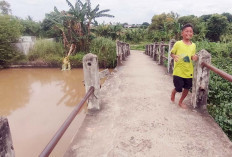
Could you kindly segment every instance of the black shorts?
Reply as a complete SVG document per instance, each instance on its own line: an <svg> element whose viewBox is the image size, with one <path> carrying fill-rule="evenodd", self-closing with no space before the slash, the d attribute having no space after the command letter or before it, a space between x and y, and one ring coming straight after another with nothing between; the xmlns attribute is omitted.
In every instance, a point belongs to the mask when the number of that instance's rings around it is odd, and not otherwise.
<svg viewBox="0 0 232 157"><path fill-rule="evenodd" d="M178 92L182 92L182 88L186 89L190 89L192 86L192 78L182 78L178 76L173 76L173 81L175 88L176 91Z"/></svg>

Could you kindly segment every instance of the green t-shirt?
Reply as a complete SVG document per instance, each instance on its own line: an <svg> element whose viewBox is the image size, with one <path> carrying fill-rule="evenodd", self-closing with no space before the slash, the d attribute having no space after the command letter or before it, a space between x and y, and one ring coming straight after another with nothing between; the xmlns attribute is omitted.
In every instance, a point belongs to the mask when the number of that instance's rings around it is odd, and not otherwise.
<svg viewBox="0 0 232 157"><path fill-rule="evenodd" d="M179 56L179 59L176 63L174 60L174 68L173 75L178 76L184 78L193 78L193 66L191 58L196 52L196 46L193 42L191 45L187 45L181 40L182 41L177 41L174 45L171 51L171 53L172 53Z"/></svg>

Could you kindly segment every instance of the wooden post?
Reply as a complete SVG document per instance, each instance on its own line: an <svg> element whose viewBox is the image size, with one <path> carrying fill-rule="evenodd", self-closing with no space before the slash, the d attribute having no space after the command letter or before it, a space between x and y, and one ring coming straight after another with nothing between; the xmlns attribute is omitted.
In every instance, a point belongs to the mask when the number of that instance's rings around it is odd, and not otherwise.
<svg viewBox="0 0 232 157"><path fill-rule="evenodd" d="M97 56L91 53L87 54L83 57L83 62L84 80L86 92L87 92L92 85L94 88L94 93L89 97L88 102L88 109L99 110L100 108L99 104L100 98L99 99L100 89L100 84L99 71L98 60Z"/></svg>
<svg viewBox="0 0 232 157"><path fill-rule="evenodd" d="M10 129L7 118L3 117L0 117L0 156L3 157L14 157L15 155L13 145L12 139L10 131Z"/></svg>
<svg viewBox="0 0 232 157"><path fill-rule="evenodd" d="M202 68L201 64L202 62L211 63L211 55L205 50L201 50L198 55L198 60L195 64L194 71L193 85L192 90L192 95L191 104L192 104L194 108L199 108L203 110L205 110L206 109L208 93L208 87L209 81L210 71L208 68L204 67Z"/></svg>
<svg viewBox="0 0 232 157"><path fill-rule="evenodd" d="M164 44L163 40L161 43L160 41L159 50L159 60L158 64L161 65L163 65L163 57L164 53L164 49L163 42Z"/></svg>
<svg viewBox="0 0 232 157"><path fill-rule="evenodd" d="M171 74L173 73L174 61L172 57L169 55L171 55L171 51L176 41L173 39L171 40L170 40L169 44L168 59L168 73Z"/></svg>

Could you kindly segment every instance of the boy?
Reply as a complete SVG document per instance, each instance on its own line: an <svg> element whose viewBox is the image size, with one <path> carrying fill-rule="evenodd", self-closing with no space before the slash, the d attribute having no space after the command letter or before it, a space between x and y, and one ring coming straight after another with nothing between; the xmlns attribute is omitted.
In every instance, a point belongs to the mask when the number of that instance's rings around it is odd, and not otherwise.
<svg viewBox="0 0 232 157"><path fill-rule="evenodd" d="M182 92L182 93L181 97L178 104L180 107L186 109L187 107L183 102L183 101L187 95L189 90L192 86L193 71L193 67L192 60L197 61L199 56L195 55L196 51L196 45L190 41L193 36L193 27L191 24L187 24L182 27L181 31L182 40L176 42L173 47L171 51L171 56L174 60L173 81L175 87L172 91L171 97L171 101L174 102L175 100L175 95L177 92ZM182 88L184 88L183 93Z"/></svg>

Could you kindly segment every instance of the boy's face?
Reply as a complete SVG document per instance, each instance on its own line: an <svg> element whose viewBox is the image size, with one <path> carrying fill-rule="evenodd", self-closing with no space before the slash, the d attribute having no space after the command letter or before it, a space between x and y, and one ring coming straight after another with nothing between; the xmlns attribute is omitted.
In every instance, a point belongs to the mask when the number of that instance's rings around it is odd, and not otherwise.
<svg viewBox="0 0 232 157"><path fill-rule="evenodd" d="M190 27L186 27L182 32L181 34L183 38L183 39L188 40L190 40L192 38L193 34L193 29Z"/></svg>

